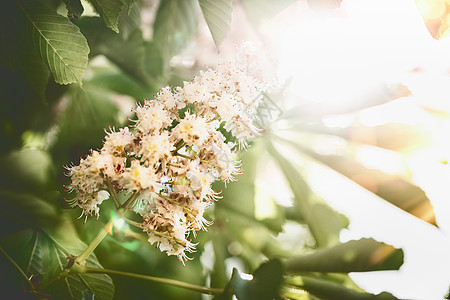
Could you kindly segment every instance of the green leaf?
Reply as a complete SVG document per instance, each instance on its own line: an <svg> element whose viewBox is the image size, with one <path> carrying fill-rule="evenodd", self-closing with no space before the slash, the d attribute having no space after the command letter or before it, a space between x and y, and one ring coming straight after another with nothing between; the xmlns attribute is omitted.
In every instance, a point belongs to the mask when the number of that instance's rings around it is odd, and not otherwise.
<svg viewBox="0 0 450 300"><path fill-rule="evenodd" d="M82 5L80 0L64 0L66 7L68 11L68 18L72 18L76 19L80 18L82 14L84 11L84 9Z"/></svg>
<svg viewBox="0 0 450 300"><path fill-rule="evenodd" d="M324 105L314 101L307 102L291 108L283 114L283 118L293 121L299 120L301 122L309 121L328 116L358 112L363 109L387 103L399 98L411 95L408 87L400 83L394 84L380 83L371 88L366 90L359 95L355 95L353 98L352 105L342 105L338 104L334 105Z"/></svg>
<svg viewBox="0 0 450 300"><path fill-rule="evenodd" d="M128 39L124 41L118 39L109 41L108 45L110 49L102 51L106 57L128 74L130 75L138 81L148 85L149 80L148 76L145 72L144 67L144 59L145 55L144 42L141 31L137 29L129 35Z"/></svg>
<svg viewBox="0 0 450 300"><path fill-rule="evenodd" d="M125 40L121 35L115 34L106 28L99 18L95 17L84 17L77 22L78 25L87 38L91 46L92 50L91 56L102 54L118 67L137 81L145 85L150 85L150 79L144 68L145 58L145 50L144 41L141 30L139 29L134 30Z"/></svg>
<svg viewBox="0 0 450 300"><path fill-rule="evenodd" d="M105 74L100 74L85 82L85 88L89 88L96 89L102 88L119 94L128 95L139 101L143 99L148 98L152 95L157 91L157 87L147 88L143 86L127 75L122 73L103 73Z"/></svg>
<svg viewBox="0 0 450 300"><path fill-rule="evenodd" d="M45 93L48 82L50 75L49 67L44 63L39 54L33 47L32 42L26 40L22 49L18 51L19 58L18 63L20 70L21 75L27 82L33 90L40 98L41 100L45 102Z"/></svg>
<svg viewBox="0 0 450 300"><path fill-rule="evenodd" d="M152 41L149 42L145 41L145 61L144 65L146 72L152 79L157 80L161 80L164 76L164 62L162 54L160 49L156 42Z"/></svg>
<svg viewBox="0 0 450 300"><path fill-rule="evenodd" d="M296 1L297 0L279 0L275 1L267 0L242 0L241 2L244 8L246 13L252 22L258 25L267 20L273 17L280 12Z"/></svg>
<svg viewBox="0 0 450 300"><path fill-rule="evenodd" d="M118 25L119 21L119 17L122 11L123 4L121 0L87 0L92 4L103 20L106 25L118 34L119 31Z"/></svg>
<svg viewBox="0 0 450 300"><path fill-rule="evenodd" d="M123 0L123 2L128 14L130 14L130 12L134 5L135 6L138 2L140 5L140 2L136 0Z"/></svg>
<svg viewBox="0 0 450 300"><path fill-rule="evenodd" d="M56 82L60 84L67 84L75 82L81 83L84 72L87 65L89 49L86 40L77 27L66 18L59 15L54 11L44 6L38 1L25 0L23 1L15 1L26 17L34 45L39 51L42 58L48 66Z"/></svg>
<svg viewBox="0 0 450 300"><path fill-rule="evenodd" d="M26 29L22 25L26 20L21 10L11 2L4 9L1 16L0 33L0 50L3 54L2 59L4 64L8 65L12 71L17 72L28 84L35 93L45 103L45 92L50 74L49 69L40 56L39 52L34 46L31 38L20 38L26 35Z"/></svg>
<svg viewBox="0 0 450 300"><path fill-rule="evenodd" d="M269 246L274 242L269 232L273 234L281 231L284 220L283 214L277 215L272 219L257 219L255 213L255 201L259 201L255 197L255 181L258 170L259 162L264 149L261 143L255 142L252 146L251 151L243 153L243 164L244 174L237 176L238 180L229 184L228 188L223 190L223 200L216 204L214 217L216 222L220 224L225 223L227 228L223 228L220 234L225 235L232 241L239 243L242 247L240 255L247 260L250 266L255 267L259 266L261 262L260 257L256 254L269 249L274 250L274 247ZM215 189L224 189L216 185Z"/></svg>
<svg viewBox="0 0 450 300"><path fill-rule="evenodd" d="M43 284L65 269L68 263L68 256L73 255L78 256L87 248L86 244L80 240L76 232L71 219L65 214L60 220L60 225L48 228L38 235L39 239L35 248L41 247L45 251L33 252L29 265L39 265L38 260L45 261L43 279L41 284ZM57 282L48 289L56 299L81 299L84 292L89 290L95 295L95 299L106 300L112 299L114 294L114 286L111 278L105 274L78 274L74 275L70 275L64 279ZM92 254L87 259L86 266L98 268L103 268L94 254ZM45 256L41 257L40 253L48 253L48 257Z"/></svg>
<svg viewBox="0 0 450 300"><path fill-rule="evenodd" d="M3 209L0 212L0 218L4 224L8 224L8 226L0 226L0 234L11 231L15 231L26 228L54 224L57 219L59 212L54 202L57 192L47 192L53 188L53 183L55 171L52 159L48 153L38 149L26 148L21 150L12 152L0 158L0 164L2 168L0 171L0 205Z"/></svg>
<svg viewBox="0 0 450 300"><path fill-rule="evenodd" d="M122 36L127 39L129 35L137 29L140 29L141 21L141 15L142 5L138 0L137 2L131 3L129 7L125 4L122 9L123 10L120 16L118 24L119 31Z"/></svg>
<svg viewBox="0 0 450 300"><path fill-rule="evenodd" d="M0 164L2 165L2 169L0 172L0 186L10 189L16 189L21 192L30 191L38 193L42 193L51 185L53 176L55 172L52 159L46 151L32 148L26 148L21 150L12 152L0 158Z"/></svg>
<svg viewBox="0 0 450 300"><path fill-rule="evenodd" d="M232 14L232 0L199 0L199 3L207 24L217 48L220 47L219 46L226 36L230 29Z"/></svg>
<svg viewBox="0 0 450 300"><path fill-rule="evenodd" d="M82 89L74 86L68 93L69 101L67 108L61 116L60 123L60 129L58 142L57 146L65 147L85 145L89 148L101 147L101 140L104 135L104 128L111 126L118 125L118 108L107 96L104 92L87 89ZM62 151L57 148L52 151Z"/></svg>
<svg viewBox="0 0 450 300"><path fill-rule="evenodd" d="M358 272L385 270L398 270L403 263L403 251L392 246L370 239L364 238L359 240L354 240L326 249L321 249L311 254L292 258L285 261L285 268L288 273L313 272L337 272L341 273Z"/></svg>
<svg viewBox="0 0 450 300"><path fill-rule="evenodd" d="M25 81L35 94L40 98L42 102L45 102L45 92L50 74L49 69L40 56L38 49L35 49L32 39L26 37L29 35L26 27L27 19L17 4L13 1L7 1L0 13L0 52L3 54L0 59L4 65L9 67L11 71L15 72ZM34 101L34 95L20 95L19 91L24 94L28 90L14 84L15 79L8 74L4 74L2 70L2 77L7 78L8 82L1 87L1 93L10 100L9 103L4 103L5 107L12 102L16 102L14 98L19 98L22 106L28 107L21 98L29 99L27 101ZM22 125L24 116L20 116L20 121ZM3 107L3 111L9 111ZM13 112L16 116L18 112Z"/></svg>
<svg viewBox="0 0 450 300"><path fill-rule="evenodd" d="M328 155L318 153L307 147L291 141L286 141L302 152L312 157L354 181L358 184L399 208L431 224L436 225L436 221L433 207L429 199L423 190L400 176L387 174L377 169L369 169L354 159L349 146L347 153L336 155L332 154Z"/></svg>
<svg viewBox="0 0 450 300"><path fill-rule="evenodd" d="M197 28L197 0L165 0L160 2L154 24L154 35L153 40L157 42L160 47L162 53L166 55L167 61L173 56L179 53L185 46Z"/></svg>
<svg viewBox="0 0 450 300"><path fill-rule="evenodd" d="M307 224L316 241L317 247L325 247L330 246L339 242L339 234L342 229L348 226L348 220L342 215L338 213L328 206L324 200L312 193L309 187L300 174L292 164L276 150L272 144L268 140L267 145L268 151L276 161L284 174L294 195L295 207L301 217L301 221Z"/></svg>
<svg viewBox="0 0 450 300"><path fill-rule="evenodd" d="M338 284L334 283L330 281L306 276L296 276L285 280L285 283L292 286L298 287L306 291L312 295L316 296L323 300L343 300L341 299L350 300L394 300L398 299L389 293L385 292L376 295L368 293L357 291Z"/></svg>
<svg viewBox="0 0 450 300"><path fill-rule="evenodd" d="M262 264L253 274L252 279L247 279L246 277L242 277L236 269L233 270L233 273L229 283L224 292L224 293L214 298L215 300L230 299L233 294L237 297L238 300L271 300L277 297L282 283L283 267L280 261L275 259Z"/></svg>
<svg viewBox="0 0 450 300"><path fill-rule="evenodd" d="M2 220L2 224L6 224L9 226L2 226L0 229L0 235L2 235L26 228L54 224L59 216L59 210L54 206L44 199L29 193L18 192L14 190L9 190L2 188L0 190L0 204L3 208L0 212L0 217Z"/></svg>
<svg viewBox="0 0 450 300"><path fill-rule="evenodd" d="M211 286L225 286L228 280L226 273L226 269L225 260L228 254L227 247L228 246L225 240L222 232L216 229L217 230L211 230L211 238L213 246L214 254L214 263L213 270L211 273Z"/></svg>
<svg viewBox="0 0 450 300"><path fill-rule="evenodd" d="M388 123L377 126L365 126L357 122L354 123L347 127L328 127L318 122L313 123L309 122L302 124L296 124L294 130L299 129L300 131L304 131L329 135L334 135L356 143L370 145L403 153L420 145L431 143L431 131L426 129L421 126L409 125L397 123Z"/></svg>
<svg viewBox="0 0 450 300"><path fill-rule="evenodd" d="M46 271L46 267L50 266L51 262L50 254L49 249L50 249L48 239L43 231L35 230L33 233L32 239L30 240L31 248L27 265L25 271L25 273L29 276L36 274L44 274Z"/></svg>

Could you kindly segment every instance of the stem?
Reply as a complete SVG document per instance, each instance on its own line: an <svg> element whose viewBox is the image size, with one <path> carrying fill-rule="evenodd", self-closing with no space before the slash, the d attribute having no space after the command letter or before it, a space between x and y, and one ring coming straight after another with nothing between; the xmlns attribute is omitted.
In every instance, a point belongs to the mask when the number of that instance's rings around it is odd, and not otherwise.
<svg viewBox="0 0 450 300"><path fill-rule="evenodd" d="M207 160L204 160L200 159L200 161L208 164L220 169L220 167L218 165L211 162Z"/></svg>
<svg viewBox="0 0 450 300"><path fill-rule="evenodd" d="M177 148L172 152L177 153L177 151L184 147L186 144L184 141L180 140L179 144L175 147Z"/></svg>
<svg viewBox="0 0 450 300"><path fill-rule="evenodd" d="M114 220L112 218L98 234L81 255L76 258L75 262L79 265L84 266L86 260L89 256L106 236L107 234L111 232ZM118 209L117 213L119 217L123 217L124 214L134 203L139 194L139 191L135 191L130 198Z"/></svg>
<svg viewBox="0 0 450 300"><path fill-rule="evenodd" d="M76 258L75 263L84 266L86 260L89 256L96 248L105 237L107 234L111 232L113 224L114 219L111 219L102 229L97 235L94 239L84 251L81 255Z"/></svg>
<svg viewBox="0 0 450 300"><path fill-rule="evenodd" d="M107 223L83 252L83 253L76 258L74 263L71 267L60 272L57 276L53 278L44 285L41 289L44 289L50 286L57 281L62 279L66 277L72 273L83 273L84 267L86 260L97 247L106 236L107 234L112 232L112 229L114 220L112 217L111 220ZM125 203L118 208L117 213L118 217L123 217L124 213L133 205L139 194L139 191L135 191ZM111 195L115 195L116 198L117 196L114 191ZM20 270L26 279L26 275ZM3 251L2 252L8 257L6 253ZM117 198L118 203L120 203ZM31 286L33 284L30 282ZM33 288L34 291L34 285Z"/></svg>
<svg viewBox="0 0 450 300"><path fill-rule="evenodd" d="M178 156L192 160L195 160L195 158L190 156L185 155L177 152L173 153Z"/></svg>
<svg viewBox="0 0 450 300"><path fill-rule="evenodd" d="M28 278L24 272L16 262L8 255L4 249L0 246L0 251L14 266L24 278L30 287L33 292L36 292L35 288L33 284Z"/></svg>
<svg viewBox="0 0 450 300"><path fill-rule="evenodd" d="M145 231L150 232L151 232L156 235L162 237L166 239L173 245L177 244L183 247L186 247L186 244L182 241L175 237L171 237L169 234L165 234L158 231L146 228Z"/></svg>
<svg viewBox="0 0 450 300"><path fill-rule="evenodd" d="M84 272L89 273L98 273L114 275L118 275L147 280L150 281L168 284L171 285L199 292L206 294L219 294L223 292L223 289L217 288L210 288L196 285L180 281L170 279L144 275L127 272L124 272L115 270L103 269L88 267L83 267Z"/></svg>
<svg viewBox="0 0 450 300"><path fill-rule="evenodd" d="M54 277L45 284L39 288L41 289L39 290L44 290L51 286L52 285L56 282L67 277L68 276L70 272L69 269L64 269L66 270L61 271L58 275Z"/></svg>
<svg viewBox="0 0 450 300"><path fill-rule="evenodd" d="M123 208L125 212L126 211L131 207L133 206L134 202L137 198L139 195L139 191L135 191L130 198L120 207Z"/></svg>
<svg viewBox="0 0 450 300"><path fill-rule="evenodd" d="M190 156L189 156L175 152L174 155L178 156L192 160L194 160L197 158ZM217 168L221 168L218 165L211 162L207 160L200 159L200 161L211 165Z"/></svg>
<svg viewBox="0 0 450 300"><path fill-rule="evenodd" d="M126 223L136 227L142 229L141 223L139 223L124 217L122 217L122 218Z"/></svg>
<svg viewBox="0 0 450 300"><path fill-rule="evenodd" d="M199 107L198 103L196 103L194 104L195 108L195 113L196 115L199 111Z"/></svg>
<svg viewBox="0 0 450 300"><path fill-rule="evenodd" d="M166 200L171 203L180 207L184 210L185 213L190 214L194 219L195 217L192 213L186 206L182 205L176 201L176 200L164 195L160 193L157 193L160 197Z"/></svg>
<svg viewBox="0 0 450 300"><path fill-rule="evenodd" d="M114 188L109 180L106 180L106 184L109 192L115 204L117 210L121 205L120 202Z"/></svg>
<svg viewBox="0 0 450 300"><path fill-rule="evenodd" d="M157 193L160 197L164 199L173 204L179 205L175 200L171 198L160 193Z"/></svg>

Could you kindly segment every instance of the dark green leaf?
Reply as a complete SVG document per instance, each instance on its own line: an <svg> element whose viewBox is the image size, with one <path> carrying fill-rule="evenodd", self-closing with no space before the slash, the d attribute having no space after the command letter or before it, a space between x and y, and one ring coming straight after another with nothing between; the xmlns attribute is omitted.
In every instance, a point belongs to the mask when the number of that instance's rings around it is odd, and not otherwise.
<svg viewBox="0 0 450 300"><path fill-rule="evenodd" d="M41 58L38 50L34 48L33 43L31 39L21 39L18 31L9 27L0 28L0 35L2 40L0 44L1 50L4 55L5 62L11 66L12 70L18 72L22 78L23 78L42 101L45 102L45 91L50 75L50 71L47 66ZM15 18L12 16L5 16L5 18ZM11 19L9 25L10 25L15 23Z"/></svg>
<svg viewBox="0 0 450 300"><path fill-rule="evenodd" d="M118 25L119 21L119 17L122 11L123 4L121 0L87 0L92 4L103 20L106 25L118 34L119 31Z"/></svg>
<svg viewBox="0 0 450 300"><path fill-rule="evenodd" d="M154 24L154 35L153 40L157 42L160 47L162 53L166 56L167 60L181 51L185 46L197 28L197 0L165 0L160 2L156 17Z"/></svg>
<svg viewBox="0 0 450 300"><path fill-rule="evenodd" d="M61 84L67 84L75 82L81 82L85 69L87 65L89 49L85 38L80 32L78 27L73 24L66 18L59 15L54 11L44 6L38 1L33 1L16 1L25 16L31 33L30 39L32 38L35 46L39 51L43 60L45 61L56 81Z"/></svg>
<svg viewBox="0 0 450 300"><path fill-rule="evenodd" d="M281 284L282 283L283 267L282 263L279 260L275 259L262 264L253 274L253 278L254 277L252 281L253 285L253 291L255 296L257 296L252 299L272 299L278 296L278 292Z"/></svg>
<svg viewBox="0 0 450 300"><path fill-rule="evenodd" d="M231 299L231 295L235 294L238 300L271 300L277 297L282 282L283 266L279 260L271 260L261 265L253 274L253 279L246 279L242 277L236 269L234 269L230 282L223 294L216 297L215 300L220 300Z"/></svg>
<svg viewBox="0 0 450 300"><path fill-rule="evenodd" d="M397 298L390 294L385 292L375 295L354 290L346 287L326 280L314 278L306 276L297 276L284 280L289 285L299 287L304 290L313 295L318 297L323 300L392 300L396 300Z"/></svg>
<svg viewBox="0 0 450 300"><path fill-rule="evenodd" d="M13 190L9 190L2 188L0 191L0 204L3 208L0 212L0 217L2 220L2 224L8 224L8 226L2 226L0 229L0 235L2 235L26 228L54 224L56 221L59 214L58 209L47 201L41 198L28 193L23 193Z"/></svg>
<svg viewBox="0 0 450 300"><path fill-rule="evenodd" d="M22 50L18 52L21 58L18 62L22 76L27 82L31 87L36 94L40 97L42 101L45 101L45 92L46 88L50 75L49 69L42 60L38 52L34 51L35 49L25 46ZM27 41L23 41L27 44L32 44ZM25 49L29 49L29 51L25 51Z"/></svg>
<svg viewBox="0 0 450 300"><path fill-rule="evenodd" d="M92 51L91 55L94 56L102 54L112 62L137 81L145 85L149 85L150 79L148 75L146 74L144 65L145 61L145 50L144 41L140 29L137 29L130 34L126 40L121 35L115 34L106 28L99 18L95 17L84 17L77 22L83 32L91 45Z"/></svg>
<svg viewBox="0 0 450 300"><path fill-rule="evenodd" d="M84 10L80 0L64 0L66 7L68 11L68 17L71 18L77 19L80 18Z"/></svg>
<svg viewBox="0 0 450 300"><path fill-rule="evenodd" d="M199 0L199 3L207 24L209 28L214 41L217 48L221 44L230 29L232 14L232 0Z"/></svg>
<svg viewBox="0 0 450 300"><path fill-rule="evenodd" d="M45 92L50 74L49 69L41 58L38 50L34 46L31 38L20 38L27 35L25 29L21 27L26 21L24 16L20 10L10 2L1 16L0 33L0 49L3 54L2 59L12 70L19 73L20 75L40 98L45 103Z"/></svg>
<svg viewBox="0 0 450 300"><path fill-rule="evenodd" d="M288 182L294 195L295 207L298 211L302 221L308 225L316 241L318 247L326 247L338 243L340 230L348 226L348 220L342 215L338 213L328 206L324 200L313 194L301 175L290 162L277 151L269 141L267 145L269 153L272 155L280 167Z"/></svg>
<svg viewBox="0 0 450 300"><path fill-rule="evenodd" d="M12 152L9 154L0 158L0 165L2 165L2 171L0 171L0 186L9 189L16 189L21 192L30 191L40 193L44 192L50 185L55 171L52 160L49 154L42 150L30 148L26 148L21 150Z"/></svg>
<svg viewBox="0 0 450 300"><path fill-rule="evenodd" d="M380 270L397 270L403 263L403 251L372 239L362 238L364 239L350 241L330 248L319 250L311 254L292 258L285 261L285 265L287 273L312 272L337 272L341 273L373 271Z"/></svg>

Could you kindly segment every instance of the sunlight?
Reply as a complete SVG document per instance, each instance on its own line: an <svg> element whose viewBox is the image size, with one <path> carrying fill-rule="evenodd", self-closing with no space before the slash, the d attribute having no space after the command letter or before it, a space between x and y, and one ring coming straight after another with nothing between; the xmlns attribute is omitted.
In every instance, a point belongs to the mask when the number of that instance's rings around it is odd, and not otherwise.
<svg viewBox="0 0 450 300"><path fill-rule="evenodd" d="M126 225L124 220L122 219L124 218L116 217L114 219L114 226L116 230L120 230L124 229L125 225Z"/></svg>
<svg viewBox="0 0 450 300"><path fill-rule="evenodd" d="M274 37L280 60L280 75L285 78L295 75L291 85L292 92L300 98L310 101L319 101L334 106L343 106L359 99L355 98L369 93L381 82L397 82L401 74L415 67L417 61L430 46L432 41L423 25L412 1L346 1L340 10L330 17L324 18L313 13L303 5L298 5L289 17L297 19L291 22L278 19L274 21L270 30ZM282 28L281 34L275 35ZM402 22L398 22L398 18L402 18Z"/></svg>
<svg viewBox="0 0 450 300"><path fill-rule="evenodd" d="M280 64L280 76L285 79L294 76L291 86L291 92L301 99L309 101L321 102L329 106L341 107L361 100L361 96L367 96L382 82L391 83L399 82L406 72L416 67L418 62L424 61L424 54L433 46L433 41L424 27L413 1L344 1L341 8L329 16L324 17L311 12L306 5L299 4L286 15L282 15L265 27L277 50Z"/></svg>
<svg viewBox="0 0 450 300"><path fill-rule="evenodd" d="M420 138L411 141L404 136L405 146L394 151L378 148L376 137L372 142L374 146L356 147L353 152L356 160L365 167L404 177L423 189L432 202L440 229L446 234L450 233L450 203L449 199L450 157L450 82L449 65L450 41L444 38L438 41L433 39L422 20L441 18L448 1L417 0L418 9L413 0L388 1L350 0L343 1L341 8L324 15L313 13L305 3L297 5L281 15L265 28L277 50L282 78L293 76L289 92L295 95L285 107L293 107L300 102L314 102L317 110L339 109L345 106L351 107L358 103L363 103L376 92L381 84L404 84L411 93L394 101L364 109L359 112L324 118L323 123L330 128L344 128L348 126L371 128L393 124L408 125ZM450 261L445 253L449 250L450 238L430 226L422 226L422 222L398 210L387 209L387 204L347 179L316 164L307 166L308 172L307 177L315 192L327 199L334 208L346 214L352 221L349 230L341 232L341 240L370 236L383 238L385 242L404 247L406 256L405 264L399 272L385 272L378 274L353 274L352 278L368 291L379 292L386 287L395 295L425 299L440 299L448 290L449 280L441 279L445 268L450 265ZM314 151L324 155L333 155L338 153L344 142L337 138L334 142L325 136L327 141L322 143L320 138L314 140ZM435 270L439 273L424 280L420 274L430 274ZM429 257L434 255L429 264L419 263L424 257ZM362 137L366 141L371 139L370 134ZM445 37L445 23L440 34ZM371 134L368 128L359 132ZM421 281L428 289L420 289Z"/></svg>

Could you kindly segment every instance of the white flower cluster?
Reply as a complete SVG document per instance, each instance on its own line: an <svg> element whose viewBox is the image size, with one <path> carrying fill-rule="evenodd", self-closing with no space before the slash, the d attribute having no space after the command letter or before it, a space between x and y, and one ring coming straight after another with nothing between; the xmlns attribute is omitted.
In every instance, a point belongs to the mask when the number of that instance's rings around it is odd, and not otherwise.
<svg viewBox="0 0 450 300"><path fill-rule="evenodd" d="M147 100L135 109L137 119L131 128L127 127L107 133L103 147L97 151L93 151L77 165L68 166L67 171L73 182L67 187L77 193L71 204L83 208L83 215L98 215L100 203L109 197L108 192L139 192L140 209L136 211L142 216L141 228L148 234L150 243L158 245L161 251L166 251L168 255L176 255L183 262L188 258L185 253L195 251L195 245L188 240L191 233L195 236L195 232L212 224L203 217L204 210L221 196L211 188L212 183L219 179L225 182L233 181L236 175L241 173L241 162L234 160L237 151L247 147L247 140L259 132L252 122L258 105L258 96L265 87L257 73L250 73L253 47L247 45L241 48L241 53L231 60L220 62L216 68L203 71L190 82L184 82L183 87L163 87L153 100ZM225 139L224 133L232 137Z"/></svg>

